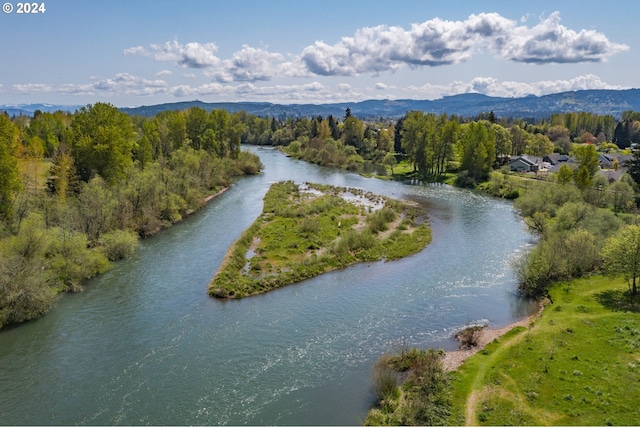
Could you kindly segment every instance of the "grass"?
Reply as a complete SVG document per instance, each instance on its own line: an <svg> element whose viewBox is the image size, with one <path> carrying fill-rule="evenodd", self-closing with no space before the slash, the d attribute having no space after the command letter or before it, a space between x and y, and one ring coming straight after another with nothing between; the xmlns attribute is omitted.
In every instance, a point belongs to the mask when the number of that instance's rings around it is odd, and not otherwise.
<svg viewBox="0 0 640 427"><path fill-rule="evenodd" d="M640 299L628 297L626 284L621 278L612 282L611 278L598 276L557 284L552 288L551 293L554 303L546 308L541 317L529 328L517 328L490 344L481 352L467 360L456 374L452 391L454 411L448 421L452 424L503 425L637 425L640 418L640 317L638 313Z"/></svg>
<svg viewBox="0 0 640 427"><path fill-rule="evenodd" d="M218 271L209 286L209 294L213 296L239 298L264 292L359 262L396 259L416 253L423 249L431 240L430 230L423 218L427 215L419 207L360 190L307 183L302 186L289 181L274 184L265 196L263 213L231 247Z"/></svg>

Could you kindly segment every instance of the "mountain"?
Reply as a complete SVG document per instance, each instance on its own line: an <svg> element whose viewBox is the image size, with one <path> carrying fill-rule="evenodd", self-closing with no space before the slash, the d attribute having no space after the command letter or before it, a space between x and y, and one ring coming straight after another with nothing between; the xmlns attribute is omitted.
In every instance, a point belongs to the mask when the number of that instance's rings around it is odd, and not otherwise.
<svg viewBox="0 0 640 427"><path fill-rule="evenodd" d="M363 119L388 118L397 118L403 116L407 111L416 110L437 114L446 113L450 115L454 114L465 117L472 117L492 111L497 117L543 118L555 113L578 112L588 112L603 115L610 114L619 119L623 112L629 110L640 111L640 88L628 90L589 90L566 92L542 96L530 96L518 98L492 97L480 94L464 94L445 97L437 100L371 100L348 103L318 104L281 104L250 102L224 103L208 103L196 101L164 104L120 109L125 112L133 115L152 116L162 111L171 110L181 110L197 106L209 111L213 109L225 109L230 112L244 111L256 115L282 118L287 117L307 117L332 115L338 117L344 117L346 108L350 108L353 115Z"/></svg>
<svg viewBox="0 0 640 427"><path fill-rule="evenodd" d="M619 119L625 110L640 111L640 89L626 90L586 90L560 93L542 96L530 96L518 98L492 97L480 94L464 94L449 96L436 100L368 100L359 102L322 104L278 104L263 102L221 102L207 103L199 101L180 102L120 109L130 115L153 116L162 111L187 109L193 107L199 107L209 111L216 109L224 109L230 112L245 111L250 114L280 118L291 117L299 117L328 116L343 117L346 109L350 108L353 115L362 119L389 118L397 118L403 116L407 111L416 110L439 114L444 113L466 117L474 117L481 113L493 112L497 117L531 118L543 118L555 113L578 112L588 112L603 115L609 114ZM59 106L44 104L31 104L29 105L16 105L0 106L0 111L5 110L10 115L26 114L31 116L35 110L47 111L61 110L74 112L79 106Z"/></svg>
<svg viewBox="0 0 640 427"><path fill-rule="evenodd" d="M25 115L32 116L35 111L39 110L43 112L50 112L61 111L74 113L78 109L82 107L81 105L63 105L41 104L8 104L6 105L0 105L0 111L4 111L10 116L14 116Z"/></svg>

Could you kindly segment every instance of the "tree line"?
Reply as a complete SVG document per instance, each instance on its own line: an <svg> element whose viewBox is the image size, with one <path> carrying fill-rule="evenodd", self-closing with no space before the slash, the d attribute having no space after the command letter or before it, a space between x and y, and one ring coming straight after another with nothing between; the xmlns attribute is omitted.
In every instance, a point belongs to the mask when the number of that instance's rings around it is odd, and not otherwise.
<svg viewBox="0 0 640 427"><path fill-rule="evenodd" d="M262 166L257 156L239 150L244 127L238 117L221 110L209 112L200 109L166 112L152 118L130 117L109 104L98 103L80 109L73 114L36 112L32 117L22 116L12 119L0 113L0 327L38 317L47 311L58 292L80 290L85 280L106 270L111 262L131 255L138 244L138 238L152 235L178 221L204 204L206 198L229 185L232 176L258 173Z"/></svg>

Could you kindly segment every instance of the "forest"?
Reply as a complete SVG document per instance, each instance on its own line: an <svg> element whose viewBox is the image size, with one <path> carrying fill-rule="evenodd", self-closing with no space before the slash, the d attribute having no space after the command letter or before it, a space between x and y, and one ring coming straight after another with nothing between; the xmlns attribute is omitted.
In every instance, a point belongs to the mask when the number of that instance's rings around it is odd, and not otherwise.
<svg viewBox="0 0 640 427"><path fill-rule="evenodd" d="M183 111L163 111L152 117L129 116L110 104L96 103L70 113L36 111L33 116L0 114L0 327L33 319L47 312L59 292L80 291L85 280L108 269L111 262L131 256L141 239L153 235L202 207L206 200L229 186L233 176L260 173L261 165L257 157L241 149L242 144L279 146L288 155L321 165L358 171L365 162L381 165L391 170L389 177L451 182L466 187L479 186L496 195L514 194L522 184L504 170L511 156L525 154L540 156L559 152L577 157L577 168L557 178L577 188L585 203L596 199L592 191L606 187L617 199L597 198L598 207L610 207L614 215L635 211L637 183L640 179L640 155L630 162L627 175L612 184L596 175L598 153L627 152L640 141L640 113L625 112L620 119L588 113L565 113L534 121L498 118L491 112L470 118L409 111L399 120L362 121L346 109L344 117L273 118L194 107ZM543 227L542 214L524 213L533 227Z"/></svg>

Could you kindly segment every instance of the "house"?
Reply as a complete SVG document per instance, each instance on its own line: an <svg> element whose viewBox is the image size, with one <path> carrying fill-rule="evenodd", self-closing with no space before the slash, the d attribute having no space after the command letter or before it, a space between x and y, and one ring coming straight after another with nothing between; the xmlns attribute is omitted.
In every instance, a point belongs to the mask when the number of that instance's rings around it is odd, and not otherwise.
<svg viewBox="0 0 640 427"><path fill-rule="evenodd" d="M552 153L543 157L543 162L547 163L551 166L555 166L560 164L563 163L571 162L575 162L575 159L572 158L565 154L556 153Z"/></svg>
<svg viewBox="0 0 640 427"><path fill-rule="evenodd" d="M542 158L535 156L525 155L513 156L508 164L510 171L519 172L538 172L542 167Z"/></svg>

